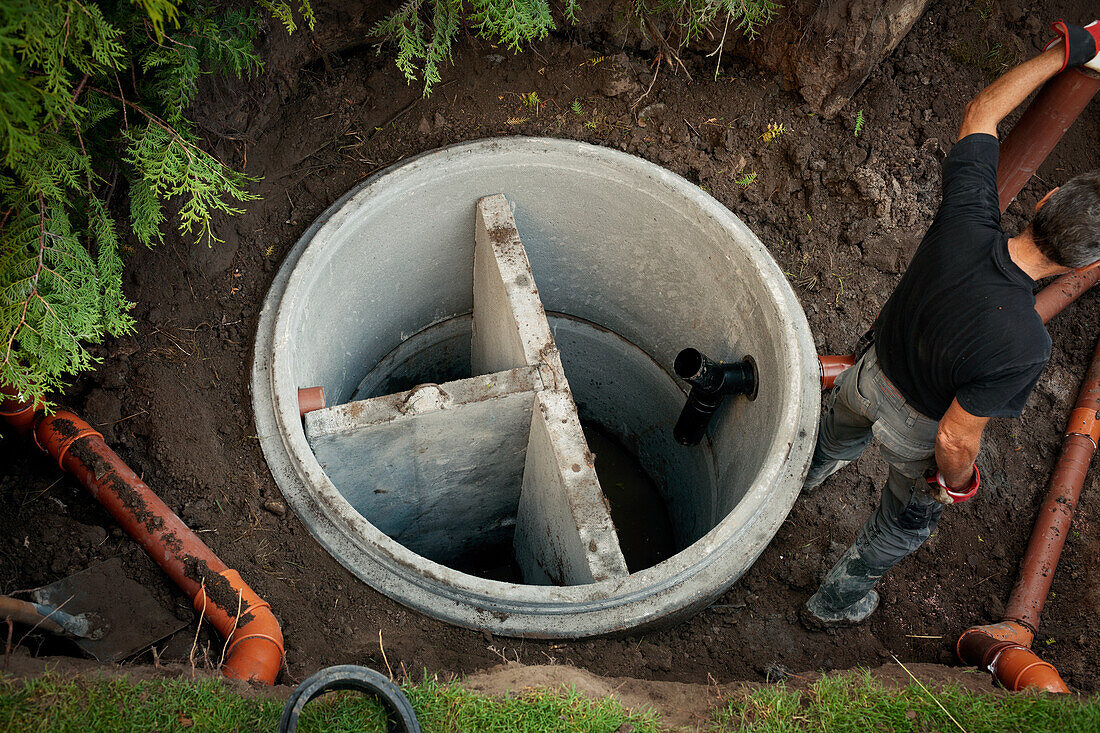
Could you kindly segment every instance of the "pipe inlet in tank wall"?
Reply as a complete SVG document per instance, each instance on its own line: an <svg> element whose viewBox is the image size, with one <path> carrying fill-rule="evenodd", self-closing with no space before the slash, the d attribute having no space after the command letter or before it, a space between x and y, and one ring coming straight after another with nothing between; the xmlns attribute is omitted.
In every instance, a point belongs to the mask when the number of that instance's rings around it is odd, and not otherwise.
<svg viewBox="0 0 1100 733"><path fill-rule="evenodd" d="M580 637L664 624L707 604L746 571L790 509L809 461L820 402L818 365L804 316L779 268L744 224L698 188L655 165L622 153L570 141L517 138L466 144L423 155L369 180L331 207L292 250L272 285L257 334L253 384L257 425L266 457L287 500L322 544L360 579L414 608L451 622L506 635ZM715 408L709 430L695 448L677 444L672 429L687 395L670 370L686 338L722 366L739 364L739 379L761 384L756 400L727 399ZM322 387L329 406L299 414L298 387Z"/></svg>

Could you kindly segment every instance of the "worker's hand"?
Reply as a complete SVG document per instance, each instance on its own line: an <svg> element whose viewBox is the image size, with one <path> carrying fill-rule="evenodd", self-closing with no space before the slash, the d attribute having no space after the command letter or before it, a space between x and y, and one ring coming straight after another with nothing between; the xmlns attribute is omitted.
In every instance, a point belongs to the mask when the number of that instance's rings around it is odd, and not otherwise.
<svg viewBox="0 0 1100 733"><path fill-rule="evenodd" d="M980 474L976 465L974 463L972 476L968 484L961 487L952 487L948 486L941 473L937 470L934 475L926 477L930 491L935 499L941 503L947 505L964 502L975 495L980 485Z"/></svg>
<svg viewBox="0 0 1100 733"><path fill-rule="evenodd" d="M1100 56L1097 51L1100 46L1100 21L1095 21L1084 27L1068 24L1063 19L1051 24L1058 37L1049 42L1043 49L1047 50L1060 44L1064 46L1063 65L1060 71L1070 68L1085 66L1095 71L1100 71Z"/></svg>

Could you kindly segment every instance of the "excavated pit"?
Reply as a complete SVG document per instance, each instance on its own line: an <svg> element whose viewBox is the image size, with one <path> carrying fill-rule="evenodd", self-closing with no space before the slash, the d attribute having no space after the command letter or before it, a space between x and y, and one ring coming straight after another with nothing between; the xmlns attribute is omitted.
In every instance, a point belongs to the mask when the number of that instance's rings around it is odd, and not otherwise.
<svg viewBox="0 0 1100 733"><path fill-rule="evenodd" d="M465 144L426 154L369 179L322 214L287 257L268 294L257 335L253 385L256 420L266 458L286 498L317 539L354 574L389 596L446 621L508 635L579 637L666 623L711 601L744 573L771 539L796 497L810 457L819 406L818 364L805 319L782 273L753 234L736 217L692 184L644 160L573 141L518 138ZM669 374L676 352L688 345L724 361L752 355L760 374L758 396L726 399L701 446L681 447L671 437L687 388ZM323 385L330 406L299 417L296 389Z"/></svg>

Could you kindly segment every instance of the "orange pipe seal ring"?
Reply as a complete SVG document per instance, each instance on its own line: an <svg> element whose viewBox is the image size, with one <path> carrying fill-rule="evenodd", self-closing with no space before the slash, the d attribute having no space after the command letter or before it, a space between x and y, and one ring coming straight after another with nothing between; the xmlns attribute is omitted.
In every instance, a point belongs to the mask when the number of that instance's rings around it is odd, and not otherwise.
<svg viewBox="0 0 1100 733"><path fill-rule="evenodd" d="M34 431L34 442L42 452L54 456L60 468L66 470L64 460L68 451L77 441L90 437L98 437L102 440L102 435L74 413L64 410L60 410L49 416L43 417ZM70 422L73 429L58 429L59 420L64 420ZM44 446L39 437L42 431L50 431L50 437Z"/></svg>

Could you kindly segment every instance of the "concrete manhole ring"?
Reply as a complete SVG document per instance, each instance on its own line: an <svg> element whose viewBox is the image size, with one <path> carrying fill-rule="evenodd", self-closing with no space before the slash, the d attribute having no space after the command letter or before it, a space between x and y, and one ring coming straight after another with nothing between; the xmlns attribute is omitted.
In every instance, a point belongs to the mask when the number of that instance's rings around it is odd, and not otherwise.
<svg viewBox="0 0 1100 733"><path fill-rule="evenodd" d="M606 148L555 138L501 138L457 145L412 158L363 182L330 207L297 241L271 285L257 328L252 383L255 418L262 449L280 490L316 539L355 576L405 605L452 623L505 635L559 638L584 637L667 623L710 603L745 572L768 544L794 503L811 456L820 406L820 382L814 346L804 314L783 274L759 240L738 218L694 184L645 160ZM482 203L496 195L504 218L515 223L533 278L534 316L550 325L581 419L595 419L616 435L655 479L675 540L675 554L646 568L592 571L594 579L560 586L496 580L455 569L446 550L517 531L507 515L513 488L503 487L490 510L459 492L452 538L439 532L441 511L399 522L388 497L407 488L430 498L434 484L413 486L418 470L403 468L396 483L386 471L411 459L388 436L363 463L344 471L317 458L323 430L395 404L403 420L415 395L415 416L444 414L473 390L493 389L492 399L528 392L551 402L545 364L513 368L514 390L470 367L475 243ZM722 361L752 355L760 374L757 398L732 400L718 411L704 446L678 447L669 436L687 390L669 374L675 355L688 345ZM498 474L525 455L500 440L483 456L456 455L455 471ZM298 410L297 389L323 385L333 419L308 417L310 437ZM399 373L409 384L438 383L382 398ZM477 496L496 496L492 486L482 477ZM425 452L448 441L412 441ZM532 420L530 406L516 420ZM437 370L447 377L418 379Z"/></svg>

